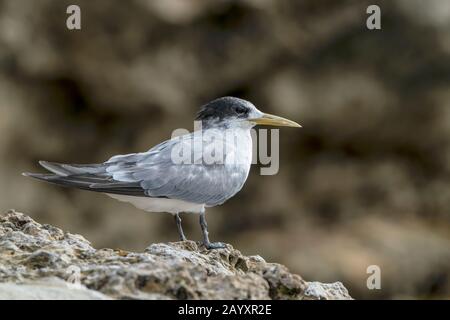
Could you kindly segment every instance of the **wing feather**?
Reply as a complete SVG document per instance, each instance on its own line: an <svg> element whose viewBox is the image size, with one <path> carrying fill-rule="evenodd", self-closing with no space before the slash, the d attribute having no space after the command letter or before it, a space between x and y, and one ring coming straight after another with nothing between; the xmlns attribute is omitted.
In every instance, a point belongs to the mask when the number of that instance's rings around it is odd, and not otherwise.
<svg viewBox="0 0 450 320"><path fill-rule="evenodd" d="M75 164L65 164L41 161L41 165L53 174L25 174L31 177L52 183L93 191L136 196L161 197L183 200L193 203L205 204L210 206L222 203L239 191L247 178L249 167L232 167L221 164L206 165L202 164L181 164L172 162L172 153L174 148L178 148L182 145L190 147L189 151L193 160L196 155L203 154L197 149L202 146L194 142L194 134L189 134L178 138L165 141L146 152L114 156L104 163L83 165Z"/></svg>

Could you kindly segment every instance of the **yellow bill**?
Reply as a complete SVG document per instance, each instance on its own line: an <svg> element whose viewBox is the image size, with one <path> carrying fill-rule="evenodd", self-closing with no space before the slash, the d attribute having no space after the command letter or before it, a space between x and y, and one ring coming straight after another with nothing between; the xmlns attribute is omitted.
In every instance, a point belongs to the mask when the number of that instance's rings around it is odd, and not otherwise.
<svg viewBox="0 0 450 320"><path fill-rule="evenodd" d="M262 117L250 119L250 121L260 125L280 126L295 127L302 127L301 125L293 121L277 116L270 114L264 113Z"/></svg>

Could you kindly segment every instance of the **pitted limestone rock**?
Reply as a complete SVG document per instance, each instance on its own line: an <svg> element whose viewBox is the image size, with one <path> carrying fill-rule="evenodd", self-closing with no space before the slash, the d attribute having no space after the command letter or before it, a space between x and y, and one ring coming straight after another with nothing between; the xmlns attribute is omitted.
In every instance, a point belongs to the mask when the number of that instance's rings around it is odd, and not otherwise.
<svg viewBox="0 0 450 320"><path fill-rule="evenodd" d="M287 268L279 264L267 262L259 256L245 256L231 246L217 250L206 250L192 241L152 244L142 253L110 249L95 249L84 237L65 232L53 226L40 224L24 214L11 210L0 217L0 299L10 297L16 298L26 291L31 293L23 298L50 299L104 299L108 298L157 299L351 299L346 289L341 283L323 284L316 282L308 283L299 276L289 272Z"/></svg>

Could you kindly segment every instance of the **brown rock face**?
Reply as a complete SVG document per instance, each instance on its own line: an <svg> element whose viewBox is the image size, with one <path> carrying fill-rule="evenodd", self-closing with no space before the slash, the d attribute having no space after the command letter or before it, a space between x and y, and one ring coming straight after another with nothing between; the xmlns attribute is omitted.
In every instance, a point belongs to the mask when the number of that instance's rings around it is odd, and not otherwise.
<svg viewBox="0 0 450 320"><path fill-rule="evenodd" d="M304 281L299 275L291 274L286 267L275 263L268 263L259 256L245 256L229 245L224 249L208 251L200 247L193 241L151 244L143 253L129 252L118 249L96 249L82 236L68 233L49 225L42 225L25 215L12 210L0 217L0 295L0 299L22 298L39 299L168 299L352 299L345 288L341 283L326 284Z"/></svg>

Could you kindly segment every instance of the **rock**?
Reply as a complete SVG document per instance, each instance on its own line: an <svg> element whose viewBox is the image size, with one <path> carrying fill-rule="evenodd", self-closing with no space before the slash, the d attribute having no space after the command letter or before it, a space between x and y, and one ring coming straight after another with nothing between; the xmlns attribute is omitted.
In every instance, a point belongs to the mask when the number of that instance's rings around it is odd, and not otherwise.
<svg viewBox="0 0 450 320"><path fill-rule="evenodd" d="M275 263L269 263L259 256L245 256L228 244L225 249L208 251L193 241L151 244L143 253L131 252L118 249L96 249L82 236L68 233L52 226L39 224L24 214L11 210L0 217L0 283L0 299L249 299L352 299L345 288L340 282L329 284L304 281L299 275L291 274L286 267Z"/></svg>
<svg viewBox="0 0 450 320"><path fill-rule="evenodd" d="M317 300L315 299L326 300L332 300L338 297L348 296L348 292L341 282L329 283L309 282L307 287L303 293L306 299Z"/></svg>
<svg viewBox="0 0 450 320"><path fill-rule="evenodd" d="M7 282L5 283L0 283L0 300L40 300L44 299L59 300L106 300L110 298L97 291L90 290L80 285L78 286L70 284L63 280L56 278L50 278L35 282L19 284Z"/></svg>

